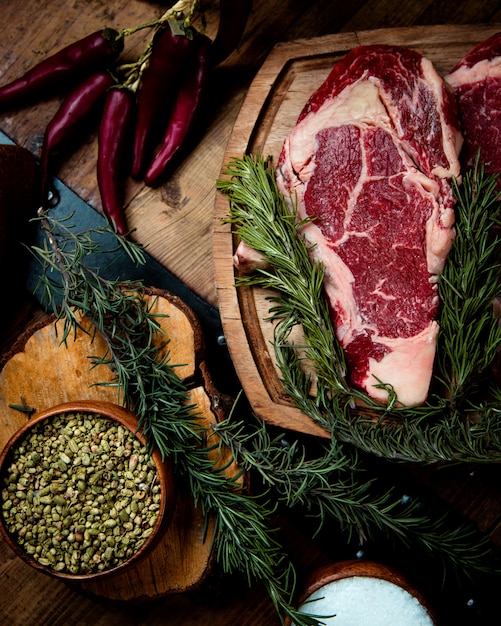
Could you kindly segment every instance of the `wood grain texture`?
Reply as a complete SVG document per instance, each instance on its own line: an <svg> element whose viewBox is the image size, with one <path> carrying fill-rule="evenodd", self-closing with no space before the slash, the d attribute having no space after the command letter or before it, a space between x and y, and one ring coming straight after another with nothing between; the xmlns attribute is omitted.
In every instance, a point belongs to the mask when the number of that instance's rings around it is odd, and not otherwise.
<svg viewBox="0 0 501 626"><path fill-rule="evenodd" d="M0 451L4 447L9 438L26 420L26 415L12 407L21 403L32 408L35 415L53 406L76 400L97 400L123 404L116 386L101 385L113 382L113 375L106 365L92 366L93 358L103 356L106 351L105 342L88 321L82 319L82 326L86 331L79 330L62 344L62 323L51 316L28 329L5 357L0 373ZM186 488L181 485L172 521L158 543L148 555L134 566L109 579L82 582L78 585L83 591L114 600L134 600L158 598L170 593L193 588L206 576L212 559L211 544L213 521L209 519L207 527L200 510L196 508ZM163 291L148 290L146 301L162 330L156 337L159 360L168 350L177 375L186 382L199 380L198 384L190 388L189 399L207 429L221 417L213 409L213 396L217 394L206 371L203 371L203 339L199 325L192 312L181 300ZM214 450L211 455L215 464L227 462ZM47 577L35 571L32 576Z"/></svg>
<svg viewBox="0 0 501 626"><path fill-rule="evenodd" d="M413 48L431 60L443 76L476 44L501 29L500 24L470 27L460 26L440 26L374 30L304 39L277 45L268 57L250 87L226 149L225 164L233 157L249 153L270 156L276 164L284 141L295 125L298 116L309 97L323 82L336 62L355 46L385 43ZM273 352L273 326L269 319L269 291L247 287L236 287L232 259L238 244L230 224L223 222L229 211L227 199L220 193L216 197L216 222L214 230L214 253L217 288L221 317L232 359L247 396L256 414L269 423L308 434L327 437L328 433L321 428L308 416L301 414L283 392ZM300 346L301 338L300 333L295 341Z"/></svg>
<svg viewBox="0 0 501 626"><path fill-rule="evenodd" d="M217 117L209 97L203 122L209 126L206 136L197 137L198 149L190 154L162 188L153 190L130 178L126 182L126 211L129 227L136 230L134 238L141 243L148 244L149 253L183 279L193 290L214 303L215 297L211 263L206 263L211 255L211 239L207 236L212 224L214 192L211 184L200 184L201 180L212 181L217 177L231 124L231 106L224 116ZM174 3L137 0L115 0L111 3L94 0L74 3L67 0L52 0L42 6L37 2L26 15L19 12L19 3L14 0L4 0L0 8L0 18L3 24L13 25L0 41L0 79L2 83L17 77L37 62L87 34L106 26L119 30L147 23L162 15ZM58 158L57 173L60 179L100 213L101 207L96 175L97 133L95 127ZM64 95L63 91L43 100L0 110L2 130L17 143L39 156L45 127L56 111ZM122 57L124 62L137 59L152 32L146 28L128 37ZM214 37L218 19L218 3L211 3L206 10L207 34ZM181 231L189 232L197 245L188 246L177 234ZM234 104L236 115L239 101Z"/></svg>
<svg viewBox="0 0 501 626"><path fill-rule="evenodd" d="M153 192L135 181L127 180L127 213L136 230L134 238L148 246L148 251L202 296L217 305L212 249L212 231L214 222L215 183L225 158L228 139L239 127L233 127L254 77L273 48L296 40L341 33L349 40L356 39L355 32L388 27L462 25L467 35L473 26L501 23L501 9L497 0L356 0L334 3L330 0L253 0L252 12L243 37L236 51L220 66L214 69L204 114L204 129L196 139L192 150L162 187ZM264 588L256 583L250 590L246 580L237 575L224 575L214 566L202 583L186 593L172 593L153 602L111 600L38 574L14 555L5 543L0 541L0 623L4 626L146 626L280 626L280 621ZM0 79L1 83L25 70L43 56L106 24L120 28L144 22L163 12L170 2L142 0L24 0L1 0L0 19L3 27L0 42ZM433 468L414 470L426 493L432 493L462 515L464 511L501 546L501 516L496 519L500 477L495 467L451 469L444 473ZM337 523L326 520L327 539L314 536L301 526L301 511L277 522L284 544L299 573L298 587L312 567L356 555L338 535ZM61 97L55 93L51 99L30 106L0 111L0 129L38 156L43 130ZM68 155L62 155L59 173L64 182L100 210L95 173L96 136L92 133ZM490 626L463 607L467 598L478 600L478 588L473 587L461 595L443 599L445 624ZM414 555L405 553L402 565L417 582L430 590L428 573L421 577L415 569ZM218 0L207 0L208 34L212 37L217 26ZM128 44L131 56L140 49L142 37L139 33ZM24 319L44 317L38 309L27 304ZM384 561L394 558L393 552L379 551L378 557ZM22 321L11 329L15 337L25 325ZM440 603L443 595L441 588L433 599ZM483 522L485 510L490 524L487 528Z"/></svg>

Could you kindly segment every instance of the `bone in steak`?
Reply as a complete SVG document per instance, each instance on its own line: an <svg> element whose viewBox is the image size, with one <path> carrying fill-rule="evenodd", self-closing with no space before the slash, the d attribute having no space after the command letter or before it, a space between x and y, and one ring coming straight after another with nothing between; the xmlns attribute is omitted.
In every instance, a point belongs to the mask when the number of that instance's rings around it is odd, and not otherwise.
<svg viewBox="0 0 501 626"><path fill-rule="evenodd" d="M452 88L456 97L459 117L464 138L464 143L460 157L463 167L471 167L474 163L479 148L486 173L501 173L501 33L497 33L479 44L466 55L445 78ZM498 189L501 189L501 177L498 181Z"/></svg>
<svg viewBox="0 0 501 626"><path fill-rule="evenodd" d="M387 402L388 394L379 384L392 385L402 405L422 403L427 398L433 365L438 327L436 319L438 304L437 275L442 269L453 239L454 214L450 178L460 174L458 155L461 143L453 98L429 60L412 50L391 46L375 45L355 48L335 65L327 79L309 99L289 137L285 141L277 165L277 184L289 202L296 201L300 218L308 216L316 218L303 229L306 239L315 245L312 253L326 268L324 286L332 311L336 335L345 352L351 384L361 388L378 401Z"/></svg>

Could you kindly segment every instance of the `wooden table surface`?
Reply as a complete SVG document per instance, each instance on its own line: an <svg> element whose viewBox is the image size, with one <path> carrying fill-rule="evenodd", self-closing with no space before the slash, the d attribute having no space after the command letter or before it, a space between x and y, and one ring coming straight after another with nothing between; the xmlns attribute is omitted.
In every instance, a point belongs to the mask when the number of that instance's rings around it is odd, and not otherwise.
<svg viewBox="0 0 501 626"><path fill-rule="evenodd" d="M277 42L335 33L391 27L440 24L484 24L501 22L501 11L498 0L383 0L340 2L329 0L254 0L250 19L238 50L213 72L211 93L205 112L206 129L195 148L160 189L152 190L129 180L127 191L127 217L138 241L148 246L148 251L204 299L217 306L212 257L212 234L216 179L220 174L225 148L247 90L264 59ZM0 543L0 623L4 625L69 626L92 624L99 626L124 625L209 625L274 626L280 623L265 592L257 585L250 588L237 576L230 579L216 570L193 592L168 596L153 603L138 605L111 603L82 594L79 590L35 572L18 560L4 543ZM52 0L43 3L38 0L1 0L0 77L2 84L38 59L106 24L120 29L148 21L162 13L168 4L143 0ZM498 467L475 469L463 467L440 472L438 476L432 469L413 472L413 480L473 522L499 546L501 542L501 504ZM304 524L292 519L282 521L285 541L303 573L326 560L353 557L350 547L336 542L335 527L327 544L325 534L313 541L307 538ZM44 128L59 102L56 96L39 104L0 114L0 130L38 156ZM60 179L100 211L95 171L96 137L92 136L66 159L59 170ZM467 589L443 600L448 616L444 624L496 624L485 617L476 617L476 606L483 606L491 595L484 587ZM216 32L218 1L207 1L207 34L212 37ZM369 546L366 556L384 559L386 547ZM142 43L140 34L131 41L131 52ZM410 564L404 554L401 567ZM426 588L426 575L418 578Z"/></svg>

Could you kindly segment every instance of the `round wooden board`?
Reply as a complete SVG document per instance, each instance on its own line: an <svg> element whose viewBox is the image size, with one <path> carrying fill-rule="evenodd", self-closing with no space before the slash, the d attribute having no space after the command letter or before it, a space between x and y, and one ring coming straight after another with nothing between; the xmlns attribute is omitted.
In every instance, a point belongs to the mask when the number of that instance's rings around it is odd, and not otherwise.
<svg viewBox="0 0 501 626"><path fill-rule="evenodd" d="M96 384L113 380L108 367L102 364L91 369L91 356L105 354L105 345L100 336L79 332L61 345L62 324L47 316L47 319L29 328L2 360L0 372L0 451L4 447L9 438L27 419L24 413L11 406L24 405L34 409L35 413L61 403L73 400L92 400L119 401L117 387ZM177 496L174 517L157 546L135 566L109 579L79 583L78 587L86 592L109 599L135 601L153 599L193 588L203 580L209 569L212 557L213 520L206 521L191 499L181 488ZM180 299L165 292L151 289L147 296L153 304L153 311L161 316L157 319L165 334L159 335L159 344L169 338L170 363L179 364L177 374L184 380L197 381L190 392L190 401L208 428L221 417L214 409L217 391L213 387L203 361L203 339L200 327L193 313ZM227 461L211 452L215 463ZM33 576L46 576L34 570Z"/></svg>
<svg viewBox="0 0 501 626"><path fill-rule="evenodd" d="M357 45L388 44L404 46L415 49L431 60L441 75L446 74L466 52L479 42L501 30L501 25L456 26L448 25L362 31L301 40L276 45L252 82L235 124L227 146L224 161L225 165L233 158L251 153L272 157L276 164L283 142L295 125L298 116L309 97L325 79L335 63ZM223 222L229 211L227 198L218 192L215 203L216 211L213 241L218 302L225 335L234 365L253 410L261 419L281 427L316 436L327 437L328 433L295 406L283 390L272 347L273 327L267 319L269 312L268 293L261 289L235 286L235 273L232 260L237 244L231 225ZM220 177L225 178L224 167Z"/></svg>

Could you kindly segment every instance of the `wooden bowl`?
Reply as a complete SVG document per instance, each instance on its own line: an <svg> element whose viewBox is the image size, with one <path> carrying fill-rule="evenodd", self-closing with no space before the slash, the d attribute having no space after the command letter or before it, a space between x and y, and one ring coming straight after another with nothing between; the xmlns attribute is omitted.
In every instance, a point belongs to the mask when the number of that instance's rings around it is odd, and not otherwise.
<svg viewBox="0 0 501 626"><path fill-rule="evenodd" d="M395 624L402 626L435 626L437 622L433 612L420 592L397 570L376 562L360 560L350 560L328 565L319 569L310 578L300 599L299 606L306 613L322 616L322 621L329 625L342 626L355 623L359 626L377 626ZM285 620L286 625L291 626L291 620ZM333 614L337 616L332 618L324 617Z"/></svg>
<svg viewBox="0 0 501 626"><path fill-rule="evenodd" d="M171 464L162 460L160 453L155 450L149 459L144 444L144 437L137 431L138 421L129 410L109 402L84 400L66 403L45 410L34 416L11 437L0 455L0 482L1 488L0 531L16 554L36 569L57 578L79 581L113 576L134 565L154 547L172 518L175 501L175 481ZM17 478L28 485L19 484L9 492L6 482L15 453L30 446L30 437L47 428L54 419L61 419L63 424L59 437L64 439L65 452L54 454L49 468L43 454L31 456L27 465L34 465ZM90 422L102 419L110 423L109 427L97 429L92 433L91 453L80 438L78 426L63 426L78 414ZM5 507L16 507L17 514L12 516L18 527L8 530ZM39 520L50 514L50 526L44 531ZM117 439L110 440L109 432L117 432ZM81 511L78 520L72 514L76 509ZM74 561L63 553L72 553ZM116 424L119 428L110 430Z"/></svg>

